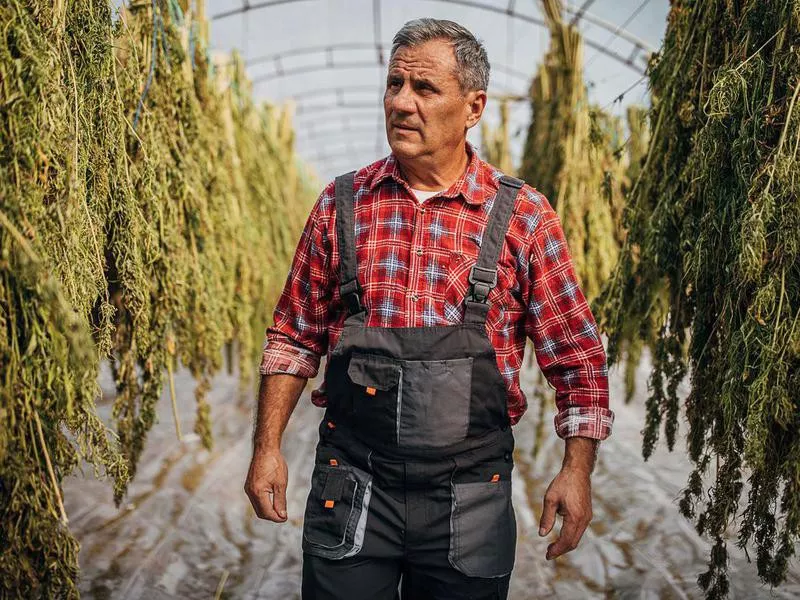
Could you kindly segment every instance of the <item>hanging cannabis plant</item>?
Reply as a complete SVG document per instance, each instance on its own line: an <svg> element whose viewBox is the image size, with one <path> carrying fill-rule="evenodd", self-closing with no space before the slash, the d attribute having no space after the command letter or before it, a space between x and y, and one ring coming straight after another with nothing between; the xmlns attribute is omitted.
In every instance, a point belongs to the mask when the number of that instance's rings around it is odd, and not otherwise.
<svg viewBox="0 0 800 600"><path fill-rule="evenodd" d="M625 215L627 238L618 266L599 302L601 323L610 334L610 359L616 358L615 345L630 327L651 327L654 308L663 302L669 310L660 318L643 449L646 458L651 454L663 423L668 447L674 448L681 409L677 386L689 372L691 388L685 403L689 455L695 466L680 504L683 515L696 519L698 531L714 539L708 570L697 579L710 598L722 598L728 593L726 529L736 523L740 548L755 544L757 570L763 581L776 585L784 579L800 533L800 162L800 3L796 0L747 0L736 3L719 0L673 0L664 47L649 68L653 99L651 143Z"/></svg>
<svg viewBox="0 0 800 600"><path fill-rule="evenodd" d="M621 202L618 183L625 168L613 153L622 142L619 125L615 119L590 106L583 77L583 40L576 27L563 21L561 0L543 0L544 11L550 34L550 45L531 85L530 92L532 116L519 175L546 196L559 216L581 288L588 299L594 299L615 264L619 243L613 216L613 206Z"/></svg>
<svg viewBox="0 0 800 600"><path fill-rule="evenodd" d="M222 365L222 349L237 346L244 388L253 383L264 330L291 256L290 240L296 239L316 187L297 166L288 111L254 105L240 60L226 61L214 70L208 57L202 2L193 13L187 0L138 0L116 17L108 0L9 0L0 4L0 324L0 373L0 598L77 597L77 543L68 530L60 483L84 459L113 480L115 500L120 501L141 454L164 383L181 360L197 379L198 418L194 428L211 446L207 393L211 377ZM113 407L113 433L97 418L98 372L101 360L111 361L118 391Z"/></svg>
<svg viewBox="0 0 800 600"><path fill-rule="evenodd" d="M498 127L492 130L486 122L481 121L481 129L482 149L486 161L496 167L504 173L513 176L515 172L511 155L509 125L509 106L510 98L501 98L499 105L499 111L500 121Z"/></svg>

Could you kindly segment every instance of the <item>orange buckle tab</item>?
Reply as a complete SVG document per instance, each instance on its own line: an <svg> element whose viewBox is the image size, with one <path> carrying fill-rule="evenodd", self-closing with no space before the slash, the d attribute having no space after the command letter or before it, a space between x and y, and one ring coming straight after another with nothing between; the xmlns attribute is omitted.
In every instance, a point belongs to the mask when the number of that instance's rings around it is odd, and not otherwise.
<svg viewBox="0 0 800 600"><path fill-rule="evenodd" d="M376 395L376 388L372 387L366 387L366 392L367 394L372 396Z"/></svg>
<svg viewBox="0 0 800 600"><path fill-rule="evenodd" d="M496 473L492 476L491 481L492 482L498 482L500 479L500 475L497 473Z"/></svg>
<svg viewBox="0 0 800 600"><path fill-rule="evenodd" d="M324 504L324 507L327 508L333 508L334 506L334 501L332 500L326 500Z"/></svg>
<svg viewBox="0 0 800 600"><path fill-rule="evenodd" d="M338 461L335 459L330 459L329 464L332 466L338 466Z"/></svg>
<svg viewBox="0 0 800 600"><path fill-rule="evenodd" d="M330 429L335 429L336 425L331 421L328 421L327 423L327 427Z"/></svg>

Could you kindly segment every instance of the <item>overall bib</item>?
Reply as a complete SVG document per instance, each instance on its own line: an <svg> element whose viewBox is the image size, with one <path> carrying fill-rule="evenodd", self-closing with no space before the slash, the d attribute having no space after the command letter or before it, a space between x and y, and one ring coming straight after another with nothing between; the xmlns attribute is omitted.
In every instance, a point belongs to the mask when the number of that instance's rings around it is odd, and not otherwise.
<svg viewBox="0 0 800 600"><path fill-rule="evenodd" d="M506 386L485 328L489 292L497 283L497 262L521 180L503 175L483 236L479 256L471 271L462 324L425 327L367 327L358 279L354 235L353 172L336 178L336 227L341 264L340 293L348 312L340 339L331 353L326 374L327 408L320 427L311 487L305 511L303 533L303 599L394 599L402 576L402 598L505 598L515 557L516 525L510 490L514 442L508 414Z"/></svg>

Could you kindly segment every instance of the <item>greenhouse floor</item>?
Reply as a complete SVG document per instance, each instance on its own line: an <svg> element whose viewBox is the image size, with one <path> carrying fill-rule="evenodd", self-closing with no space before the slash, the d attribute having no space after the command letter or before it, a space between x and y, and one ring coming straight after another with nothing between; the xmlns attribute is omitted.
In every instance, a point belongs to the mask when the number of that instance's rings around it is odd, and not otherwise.
<svg viewBox="0 0 800 600"><path fill-rule="evenodd" d="M159 404L159 421L150 434L134 483L120 509L114 507L110 483L93 478L91 471L64 481L65 502L71 528L80 542L81 592L84 598L124 600L179 598L213 598L218 586L224 582L222 598L249 600L299 598L301 519L309 483L318 422L323 412L309 403L310 383L285 434L284 449L290 472L288 495L289 522L279 525L257 519L242 488L251 456L251 421L255 399L237 400L237 378L223 373L214 379L210 397L216 445L211 453L202 448L195 434L184 434L184 442L177 441L167 390ZM594 519L576 550L550 563L543 559L548 542L536 532L543 493L560 465L564 445L553 433L551 415L546 415L546 440L537 460L530 459L535 420L532 409L515 429L517 442L514 497L518 526L517 560L509 597L515 599L546 598L702 598L695 576L704 570L709 546L679 514L676 503L690 467L682 447L669 454L663 444L646 464L640 452L647 372L644 365L639 372L640 399L628 406L622 405L622 373L612 369L612 407L617 414L612 436L603 443L593 478ZM787 583L771 591L758 580L754 564L730 544L731 598L800 598L800 567L794 559ZM182 430L190 433L194 417L194 381L184 369L175 376ZM531 397L536 369L523 372L523 387ZM104 370L100 379L106 394L114 394L108 371ZM110 395L100 404L104 419L110 414Z"/></svg>

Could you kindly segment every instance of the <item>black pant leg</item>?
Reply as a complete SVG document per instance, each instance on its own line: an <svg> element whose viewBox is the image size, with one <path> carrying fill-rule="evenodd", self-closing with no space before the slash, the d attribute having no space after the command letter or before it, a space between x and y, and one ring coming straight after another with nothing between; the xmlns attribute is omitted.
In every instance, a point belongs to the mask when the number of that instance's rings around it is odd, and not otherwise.
<svg viewBox="0 0 800 600"><path fill-rule="evenodd" d="M408 472L414 475L417 482L429 484L407 491L407 550L401 585L401 600L505 600L508 595L510 574L500 577L474 577L466 575L451 564L449 558L451 538L451 521L452 501L450 479L451 469L445 460L438 464L411 464L407 466ZM487 481L492 475L487 472ZM494 466L487 469L492 472Z"/></svg>
<svg viewBox="0 0 800 600"><path fill-rule="evenodd" d="M406 565L406 569L403 573L401 591L401 600L506 600L508 596L510 575L497 578L482 578L468 577L449 565L445 566L439 561L431 561L430 564L420 564Z"/></svg>
<svg viewBox="0 0 800 600"><path fill-rule="evenodd" d="M350 558L338 560L331 560L309 555L304 552L302 575L302 600L396 600L399 580L402 570L402 564L399 560L389 559L363 558L357 555Z"/></svg>

